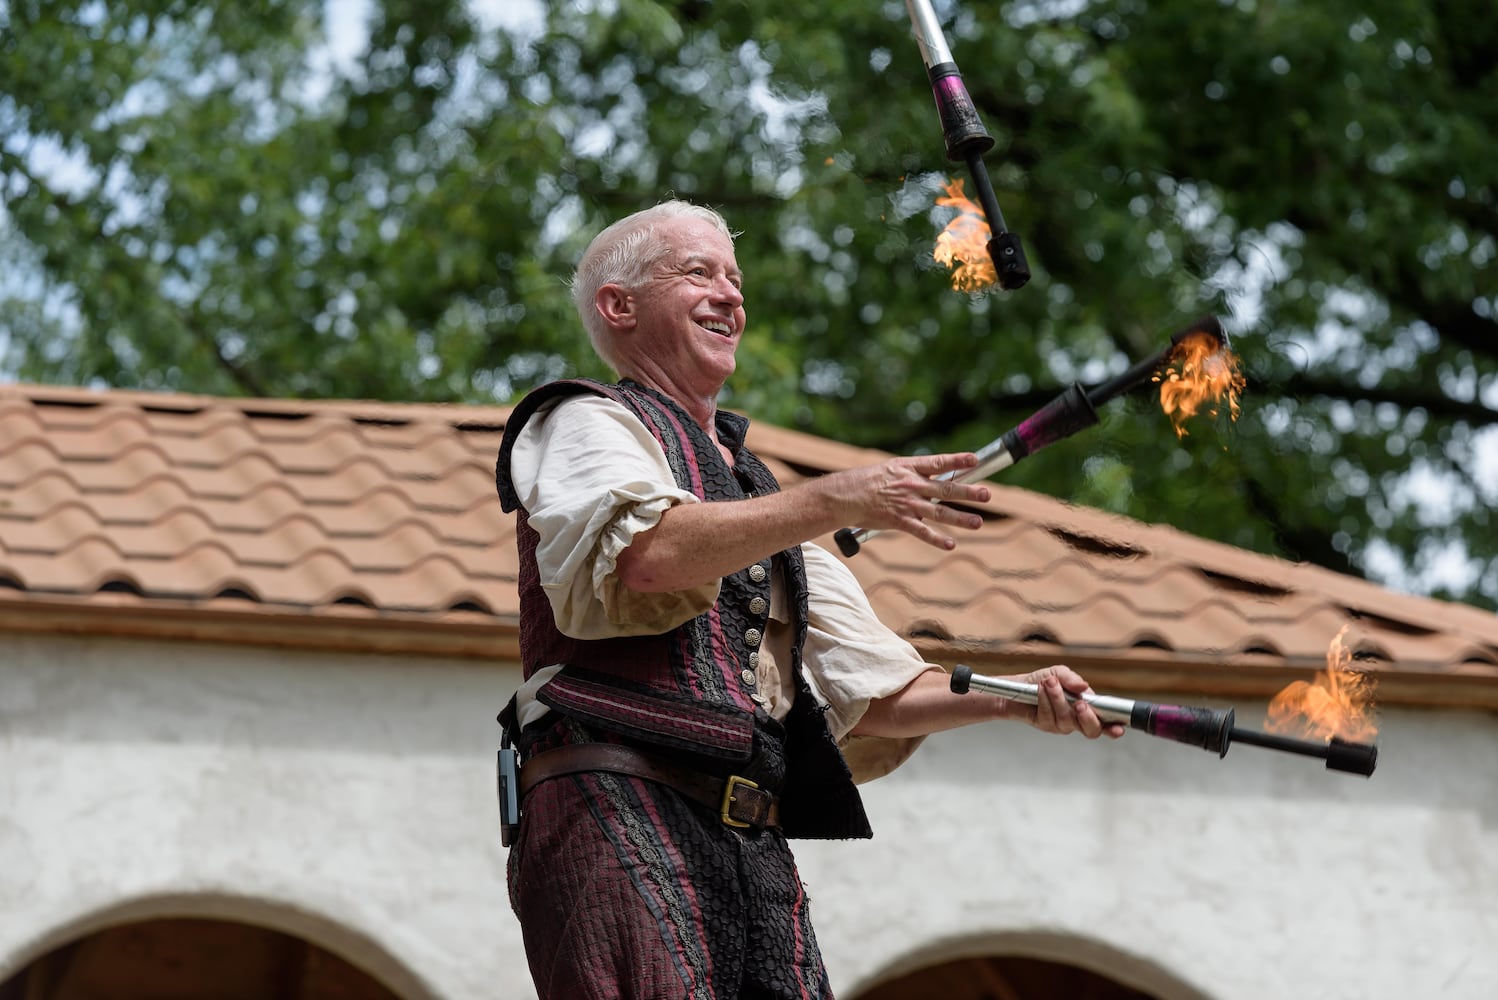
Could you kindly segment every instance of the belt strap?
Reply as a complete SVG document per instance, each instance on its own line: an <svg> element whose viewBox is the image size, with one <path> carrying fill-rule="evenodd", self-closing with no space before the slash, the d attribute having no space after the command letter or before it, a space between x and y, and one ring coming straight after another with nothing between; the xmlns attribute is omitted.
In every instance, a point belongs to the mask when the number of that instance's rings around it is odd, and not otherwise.
<svg viewBox="0 0 1498 1000"><path fill-rule="evenodd" d="M751 781L736 775L720 778L672 765L633 748L607 743L571 744L543 752L524 762L520 770L520 794L522 798L539 783L559 776L596 771L626 774L668 786L715 812L724 824L738 828L779 826L777 797Z"/></svg>

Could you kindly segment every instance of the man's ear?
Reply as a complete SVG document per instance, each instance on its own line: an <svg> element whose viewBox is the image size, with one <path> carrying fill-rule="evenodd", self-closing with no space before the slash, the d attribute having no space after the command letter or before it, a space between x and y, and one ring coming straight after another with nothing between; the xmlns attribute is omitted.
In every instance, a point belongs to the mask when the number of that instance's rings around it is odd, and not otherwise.
<svg viewBox="0 0 1498 1000"><path fill-rule="evenodd" d="M602 285L595 296L595 308L611 328L622 330L633 328L637 322L634 299L622 285L612 283Z"/></svg>

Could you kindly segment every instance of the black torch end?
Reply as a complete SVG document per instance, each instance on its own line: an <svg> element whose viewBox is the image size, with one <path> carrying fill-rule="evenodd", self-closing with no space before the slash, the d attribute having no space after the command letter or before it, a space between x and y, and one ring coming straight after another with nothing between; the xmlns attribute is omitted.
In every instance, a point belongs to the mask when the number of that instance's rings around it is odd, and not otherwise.
<svg viewBox="0 0 1498 1000"><path fill-rule="evenodd" d="M971 667L964 665L960 665L954 668L950 680L950 688L953 693L960 694L966 694L970 690L973 671Z"/></svg>
<svg viewBox="0 0 1498 1000"><path fill-rule="evenodd" d="M844 528L837 531L834 536L836 544L844 556L851 557L857 555L861 548L861 543L858 538L856 529L850 528Z"/></svg>
<svg viewBox="0 0 1498 1000"><path fill-rule="evenodd" d="M1172 348L1177 347L1189 337L1198 336L1206 336L1212 338L1216 343L1216 351L1226 349L1229 345L1229 337L1218 318L1208 314L1172 335L1170 342Z"/></svg>
<svg viewBox="0 0 1498 1000"><path fill-rule="evenodd" d="M1369 776L1374 772L1377 760L1377 745L1349 741L1333 736L1327 744L1326 769Z"/></svg>
<svg viewBox="0 0 1498 1000"><path fill-rule="evenodd" d="M1168 344L1155 355L1137 362L1121 375L1109 379L1088 391L1087 395L1094 407L1098 407L1154 377L1158 380L1158 373L1169 364L1183 344L1192 338L1206 337L1212 345L1209 354L1215 354L1227 349L1229 338L1216 316L1206 315L1172 334Z"/></svg>
<svg viewBox="0 0 1498 1000"><path fill-rule="evenodd" d="M1333 736L1324 744L1318 740L1300 739L1280 734L1233 728L1230 735L1233 741L1306 756L1325 758L1327 770L1371 776L1376 766L1377 754L1376 745L1353 742Z"/></svg>
<svg viewBox="0 0 1498 1000"><path fill-rule="evenodd" d="M995 265L998 277L998 283L1003 290L1012 291L1025 285L1030 279L1031 273L1023 247L1018 235L1010 231L1005 231L993 237L987 245L988 252Z"/></svg>

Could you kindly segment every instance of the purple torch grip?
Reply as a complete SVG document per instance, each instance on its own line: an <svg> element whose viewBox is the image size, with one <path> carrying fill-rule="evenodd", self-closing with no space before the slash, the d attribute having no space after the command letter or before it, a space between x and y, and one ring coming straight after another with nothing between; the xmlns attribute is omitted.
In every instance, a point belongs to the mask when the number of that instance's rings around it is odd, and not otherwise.
<svg viewBox="0 0 1498 1000"><path fill-rule="evenodd" d="M929 70L934 96L942 126L948 160L963 162L970 156L984 153L996 143L983 126L975 105L955 64L949 62L933 67Z"/></svg>
<svg viewBox="0 0 1498 1000"><path fill-rule="evenodd" d="M1130 727L1156 736L1218 752L1220 757L1225 756L1231 741L1234 717L1233 709L1217 710L1206 708L1156 704L1137 701L1131 714Z"/></svg>
<svg viewBox="0 0 1498 1000"><path fill-rule="evenodd" d="M1017 460L1098 423L1099 417L1085 390L1077 382L1012 430L1013 442L1006 441Z"/></svg>

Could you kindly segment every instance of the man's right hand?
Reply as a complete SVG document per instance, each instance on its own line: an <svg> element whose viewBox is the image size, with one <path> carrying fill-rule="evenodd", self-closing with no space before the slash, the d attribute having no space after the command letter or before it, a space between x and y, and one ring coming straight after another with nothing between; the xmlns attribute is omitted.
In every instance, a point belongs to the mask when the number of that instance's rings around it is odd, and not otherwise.
<svg viewBox="0 0 1498 1000"><path fill-rule="evenodd" d="M949 502L986 502L991 494L986 486L932 478L950 472L959 473L975 467L978 458L972 453L892 458L876 464L809 479L783 491L732 502L679 504L666 510L654 527L637 535L618 556L615 573L626 587L645 593L685 590L712 582L781 551L851 524L882 530L902 530L938 548L953 550L957 542L938 528L978 529L983 518L945 506Z"/></svg>
<svg viewBox="0 0 1498 1000"><path fill-rule="evenodd" d="M947 550L955 549L956 541L937 527L976 530L984 523L979 515L944 506L952 502L985 503L992 495L986 486L935 478L948 473L958 475L977 466L977 456L971 452L894 458L872 465L829 474L805 485L816 485L828 491L829 499L845 512L840 524L879 530L902 530L933 546Z"/></svg>

